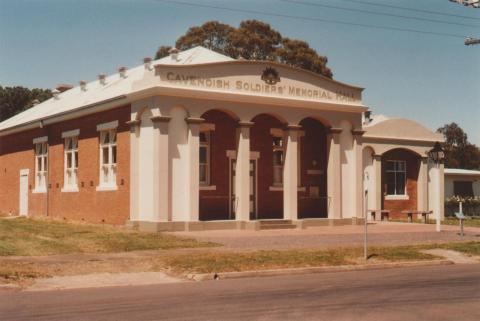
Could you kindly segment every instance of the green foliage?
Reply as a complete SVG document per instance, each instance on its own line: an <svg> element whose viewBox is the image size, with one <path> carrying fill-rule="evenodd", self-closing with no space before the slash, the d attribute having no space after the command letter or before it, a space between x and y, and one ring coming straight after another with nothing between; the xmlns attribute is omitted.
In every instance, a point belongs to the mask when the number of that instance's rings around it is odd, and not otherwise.
<svg viewBox="0 0 480 321"><path fill-rule="evenodd" d="M41 102L50 98L52 94L50 90L39 89L37 88L31 89L19 86L11 87L4 87L0 86L0 121L7 119L21 112L30 108L34 105L35 101Z"/></svg>
<svg viewBox="0 0 480 321"><path fill-rule="evenodd" d="M176 41L176 47L180 50L186 50L198 46L202 46L233 58L241 58L251 60L268 60L291 65L292 66L304 69L332 78L333 75L331 71L326 65L328 61L326 57L320 55L304 41L284 37L277 31L268 24L257 20L246 20L241 22L238 28L215 21L209 21L200 26L191 27L187 32ZM158 49L155 57L158 59L167 56L170 47L163 46Z"/></svg>
<svg viewBox="0 0 480 321"><path fill-rule="evenodd" d="M467 135L459 125L453 122L445 125L436 131L444 135L445 141L442 147L445 152L445 166L448 168L476 169L480 169L480 150L476 145L469 143Z"/></svg>

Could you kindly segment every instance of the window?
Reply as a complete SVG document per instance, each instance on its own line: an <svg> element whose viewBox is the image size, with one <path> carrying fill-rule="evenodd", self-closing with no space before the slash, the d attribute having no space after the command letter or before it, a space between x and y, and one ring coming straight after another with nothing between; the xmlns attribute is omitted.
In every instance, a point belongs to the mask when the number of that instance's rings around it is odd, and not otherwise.
<svg viewBox="0 0 480 321"><path fill-rule="evenodd" d="M474 196L473 189L473 183L470 181L455 181L453 182L454 188L454 194L455 196L466 197L472 197Z"/></svg>
<svg viewBox="0 0 480 321"><path fill-rule="evenodd" d="M200 135L199 161L199 181L200 185L210 185L210 132L201 132Z"/></svg>
<svg viewBox="0 0 480 321"><path fill-rule="evenodd" d="M46 184L48 164L48 147L47 142L41 142L35 144L35 190L38 192L46 192Z"/></svg>
<svg viewBox="0 0 480 321"><path fill-rule="evenodd" d="M100 131L100 187L116 188L116 181L117 159L117 150L116 133L116 129L109 129Z"/></svg>
<svg viewBox="0 0 480 321"><path fill-rule="evenodd" d="M400 161L395 160L391 161L386 161L386 177L387 191L387 195L406 195L406 161Z"/></svg>
<svg viewBox="0 0 480 321"><path fill-rule="evenodd" d="M283 186L283 177L284 155L284 146L283 137L274 136L273 139L273 186Z"/></svg>
<svg viewBox="0 0 480 321"><path fill-rule="evenodd" d="M64 190L75 190L78 188L77 183L78 158L78 135L73 137L66 137L64 145Z"/></svg>

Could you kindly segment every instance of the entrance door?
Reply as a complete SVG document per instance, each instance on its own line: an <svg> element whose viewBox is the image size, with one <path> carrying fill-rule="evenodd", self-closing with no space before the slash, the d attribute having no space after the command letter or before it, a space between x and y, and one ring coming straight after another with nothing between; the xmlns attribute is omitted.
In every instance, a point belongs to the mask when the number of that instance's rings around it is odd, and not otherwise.
<svg viewBox="0 0 480 321"><path fill-rule="evenodd" d="M20 172L19 197L19 215L24 216L28 215L28 171L22 170Z"/></svg>
<svg viewBox="0 0 480 321"><path fill-rule="evenodd" d="M257 168L256 160L250 160L250 184L249 188L250 192L250 198L249 202L250 206L250 219L256 219L256 188L257 184L256 179L256 166ZM236 160L231 158L230 174L231 172L230 183L230 189L231 193L230 198L230 217L231 219L235 218L235 212L237 207L238 201L236 197L235 188L235 179L236 173L235 175Z"/></svg>

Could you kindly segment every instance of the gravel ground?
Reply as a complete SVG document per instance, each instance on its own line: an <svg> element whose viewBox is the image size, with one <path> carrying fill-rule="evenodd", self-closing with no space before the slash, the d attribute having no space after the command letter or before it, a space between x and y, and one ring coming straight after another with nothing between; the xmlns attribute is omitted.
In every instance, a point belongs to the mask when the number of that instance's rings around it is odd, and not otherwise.
<svg viewBox="0 0 480 321"><path fill-rule="evenodd" d="M243 249L247 250L270 249L317 248L347 247L363 245L364 235L364 226L346 226L322 227L312 227L305 230L276 230L256 231L234 230L188 232L175 232L170 234L192 237L202 241L209 241L222 244L226 247L232 249ZM406 245L462 241L480 241L480 228L466 228L464 238L458 235L459 228L455 226L442 226L442 232L435 232L435 225L427 224L384 222L368 224L368 239L369 245L389 246L398 245Z"/></svg>

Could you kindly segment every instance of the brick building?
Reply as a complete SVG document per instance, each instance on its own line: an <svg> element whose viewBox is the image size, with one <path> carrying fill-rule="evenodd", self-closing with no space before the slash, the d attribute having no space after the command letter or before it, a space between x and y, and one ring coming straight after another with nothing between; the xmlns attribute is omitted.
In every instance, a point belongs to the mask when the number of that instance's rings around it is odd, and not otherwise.
<svg viewBox="0 0 480 321"><path fill-rule="evenodd" d="M120 68L118 73L110 76L100 75L98 80L71 88L64 86L50 99L0 124L0 211L28 216L46 216L113 224L128 224L155 230L255 227L258 221L269 219L288 219L304 226L329 223L346 224L363 217L366 209L390 209L394 215L405 209L433 210L443 214L443 167L433 167L426 154L441 137L416 123L405 119L364 118L367 108L361 101L363 89L335 81L307 71L271 62L235 60L198 46L156 61L145 59L144 64L132 69Z"/></svg>

